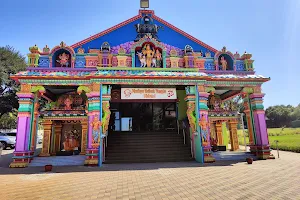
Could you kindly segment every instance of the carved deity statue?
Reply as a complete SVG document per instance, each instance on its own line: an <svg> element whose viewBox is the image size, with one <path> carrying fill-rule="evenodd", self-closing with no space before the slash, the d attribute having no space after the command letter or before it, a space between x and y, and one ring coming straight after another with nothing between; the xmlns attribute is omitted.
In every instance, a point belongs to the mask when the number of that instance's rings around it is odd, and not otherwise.
<svg viewBox="0 0 300 200"><path fill-rule="evenodd" d="M56 61L61 65L61 67L65 66L68 67L69 65L69 57L71 56L67 55L69 54L63 53L58 56L59 58L60 59Z"/></svg>
<svg viewBox="0 0 300 200"><path fill-rule="evenodd" d="M214 93L211 93L211 95L209 99L209 104L212 110L214 108L215 100L215 98Z"/></svg>
<svg viewBox="0 0 300 200"><path fill-rule="evenodd" d="M102 124L100 120L99 122L99 118L98 115L95 115L93 120L90 124L91 128L92 126L93 143L99 143L100 135L100 127Z"/></svg>
<svg viewBox="0 0 300 200"><path fill-rule="evenodd" d="M151 67L152 61L153 63L153 58L155 53L153 49L152 51L151 48L149 44L146 44L143 50L142 51L143 55L145 55L146 59L146 63L147 67Z"/></svg>
<svg viewBox="0 0 300 200"><path fill-rule="evenodd" d="M210 58L211 56L211 54L208 50L205 54L205 57Z"/></svg>
<svg viewBox="0 0 300 200"><path fill-rule="evenodd" d="M73 102L72 98L68 97L66 99L65 97L64 104L65 105L64 109L69 110L73 109L72 108L71 106Z"/></svg>
<svg viewBox="0 0 300 200"><path fill-rule="evenodd" d="M158 49L157 48L155 53L156 61L156 65L157 67L161 67L162 57L162 55Z"/></svg>
<svg viewBox="0 0 300 200"><path fill-rule="evenodd" d="M205 116L204 115L203 113L199 122L199 126L201 127L202 132L202 136L203 142L206 142L207 140L207 133L209 124Z"/></svg>
<svg viewBox="0 0 300 200"><path fill-rule="evenodd" d="M144 55L140 52L137 52L138 57L141 64L140 68L141 67L145 67L146 65L146 59Z"/></svg>
<svg viewBox="0 0 300 200"><path fill-rule="evenodd" d="M220 61L222 66L222 70L224 71L227 70L227 62L223 56L222 56Z"/></svg>
<svg viewBox="0 0 300 200"><path fill-rule="evenodd" d="M80 54L84 54L84 47L83 49L81 45L79 49L78 47L77 53Z"/></svg>
<svg viewBox="0 0 300 200"><path fill-rule="evenodd" d="M75 129L69 132L65 131L64 136L63 149L62 151L67 151L78 150L79 144L78 140L77 142L79 132Z"/></svg>

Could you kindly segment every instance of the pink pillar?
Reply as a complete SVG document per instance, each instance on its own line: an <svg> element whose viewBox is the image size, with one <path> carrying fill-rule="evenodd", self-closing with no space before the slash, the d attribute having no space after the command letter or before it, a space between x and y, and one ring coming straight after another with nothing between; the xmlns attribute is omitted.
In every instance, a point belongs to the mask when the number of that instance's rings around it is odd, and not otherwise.
<svg viewBox="0 0 300 200"><path fill-rule="evenodd" d="M254 93L249 96L251 105L251 109L253 114L254 125L256 138L256 155L261 159L266 159L270 158L270 149L268 135L266 124L264 107L263 106L263 100L264 94L260 93Z"/></svg>
<svg viewBox="0 0 300 200"><path fill-rule="evenodd" d="M18 122L17 127L16 146L15 148L13 161L10 165L10 167L14 168L15 167L27 167L29 162L32 160L34 152L29 150L30 137L31 115L33 111L33 106L32 106L34 95L31 93L16 93L19 98L18 120L16 121Z"/></svg>

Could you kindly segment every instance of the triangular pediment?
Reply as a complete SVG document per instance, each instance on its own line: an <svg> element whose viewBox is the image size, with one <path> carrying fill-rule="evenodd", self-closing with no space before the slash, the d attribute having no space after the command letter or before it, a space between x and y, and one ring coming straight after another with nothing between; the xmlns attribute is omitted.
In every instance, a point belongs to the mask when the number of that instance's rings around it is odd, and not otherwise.
<svg viewBox="0 0 300 200"><path fill-rule="evenodd" d="M108 42L112 47L118 47L123 44L129 43L133 43L137 36L136 25L141 23L142 19L147 15L151 18L153 24L157 25L161 30L158 31L157 35L161 43L163 43L166 47L170 49L174 48L183 50L186 45L190 45L195 51L200 52L200 51L205 52L210 51L213 56L217 51L216 49L206 44L198 39L179 29L173 25L160 18L154 14L154 11L150 10L140 10L139 14L125 21L110 28L92 36L70 46L75 49L75 53L79 47L85 48L85 52L88 52L88 49L99 49L104 42Z"/></svg>

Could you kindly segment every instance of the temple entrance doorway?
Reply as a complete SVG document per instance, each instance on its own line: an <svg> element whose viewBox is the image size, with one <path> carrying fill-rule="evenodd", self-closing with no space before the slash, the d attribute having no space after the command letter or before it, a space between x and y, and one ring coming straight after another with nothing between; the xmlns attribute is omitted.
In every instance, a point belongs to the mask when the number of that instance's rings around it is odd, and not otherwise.
<svg viewBox="0 0 300 200"><path fill-rule="evenodd" d="M111 107L112 115L111 113L110 132L121 131L144 132L149 131L153 132L170 131L176 131L177 127L176 106L176 102L134 102L130 103L111 103Z"/></svg>

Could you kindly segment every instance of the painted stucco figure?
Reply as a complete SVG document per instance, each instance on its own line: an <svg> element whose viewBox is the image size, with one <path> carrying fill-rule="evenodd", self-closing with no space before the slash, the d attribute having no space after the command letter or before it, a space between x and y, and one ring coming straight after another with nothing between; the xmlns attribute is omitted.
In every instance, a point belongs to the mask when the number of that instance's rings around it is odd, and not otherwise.
<svg viewBox="0 0 300 200"><path fill-rule="evenodd" d="M67 110L71 110L72 109L71 104L72 106L73 101L71 97L67 97L64 101L64 103L65 107L63 107Z"/></svg>
<svg viewBox="0 0 300 200"><path fill-rule="evenodd" d="M145 54L146 60L146 65L148 68L151 67L152 61L153 63L153 58L155 53L153 49L152 51L151 48L149 44L146 44L143 49L142 52L144 56Z"/></svg>
<svg viewBox="0 0 300 200"><path fill-rule="evenodd" d="M56 61L61 65L62 68L64 66L69 67L69 62L70 56L64 52L65 53L63 53L58 56L59 60Z"/></svg>
<svg viewBox="0 0 300 200"><path fill-rule="evenodd" d="M187 107L188 105L187 111L187 115L189 122L191 128L193 133L197 132L196 131L196 124L195 109L195 103L193 102L188 102Z"/></svg>
<svg viewBox="0 0 300 200"><path fill-rule="evenodd" d="M157 48L155 53L156 61L156 67L161 67L162 61L162 55L158 49Z"/></svg>
<svg viewBox="0 0 300 200"><path fill-rule="evenodd" d="M111 112L109 108L110 106L109 102L103 102L103 111L102 126L102 132L105 136L107 133L109 124Z"/></svg>
<svg viewBox="0 0 300 200"><path fill-rule="evenodd" d="M199 125L201 129L202 137L203 142L207 142L208 132L208 128L209 124L204 114L203 113L199 122Z"/></svg>
<svg viewBox="0 0 300 200"><path fill-rule="evenodd" d="M225 56L222 56L220 61L221 63L222 69L223 71L227 70L227 62L224 57Z"/></svg>
<svg viewBox="0 0 300 200"><path fill-rule="evenodd" d="M95 115L93 120L90 124L90 125L92 128L93 142L91 143L99 143L100 137L100 128L102 124L100 120L99 122L99 116L97 115Z"/></svg>

